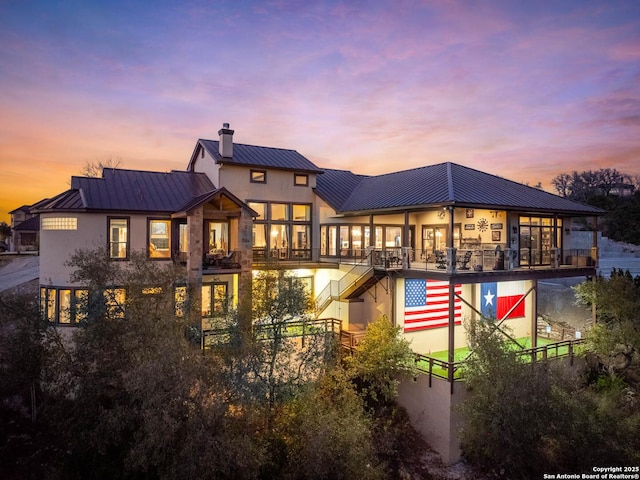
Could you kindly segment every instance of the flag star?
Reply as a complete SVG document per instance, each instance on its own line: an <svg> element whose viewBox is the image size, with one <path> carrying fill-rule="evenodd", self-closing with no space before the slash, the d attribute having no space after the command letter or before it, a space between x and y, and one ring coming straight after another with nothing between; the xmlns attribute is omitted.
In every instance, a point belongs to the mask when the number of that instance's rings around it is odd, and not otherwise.
<svg viewBox="0 0 640 480"><path fill-rule="evenodd" d="M484 297L485 299L485 306L492 305L493 305L493 298L496 296L490 292L490 289Z"/></svg>

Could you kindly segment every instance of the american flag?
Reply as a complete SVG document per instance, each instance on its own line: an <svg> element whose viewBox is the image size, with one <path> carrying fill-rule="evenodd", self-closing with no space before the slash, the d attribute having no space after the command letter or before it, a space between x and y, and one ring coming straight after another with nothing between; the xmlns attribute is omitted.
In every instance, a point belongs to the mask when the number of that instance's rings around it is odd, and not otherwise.
<svg viewBox="0 0 640 480"><path fill-rule="evenodd" d="M405 279L405 300L404 331L409 332L447 326L449 321L449 282L441 281L418 279ZM462 305L460 299L455 296L454 303L454 324L461 325L461 315ZM455 292L459 295L462 289L460 284L455 284Z"/></svg>

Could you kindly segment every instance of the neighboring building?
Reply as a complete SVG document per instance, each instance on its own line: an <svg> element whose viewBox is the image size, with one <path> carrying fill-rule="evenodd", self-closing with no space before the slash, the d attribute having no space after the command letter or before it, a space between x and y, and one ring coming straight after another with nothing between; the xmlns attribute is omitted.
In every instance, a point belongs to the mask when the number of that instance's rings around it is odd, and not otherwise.
<svg viewBox="0 0 640 480"><path fill-rule="evenodd" d="M31 213L31 209L37 205L24 205L10 212L11 218L11 224L12 232L9 243L9 251L17 252L28 251L37 251L39 247L39 219L37 214Z"/></svg>
<svg viewBox="0 0 640 480"><path fill-rule="evenodd" d="M249 294L252 271L276 264L305 281L316 300L318 318L338 318L353 342L368 324L384 314L402 330L416 352L427 355L442 351L450 364L455 361L454 350L467 346L463 320L491 316L507 323L516 339L526 338L534 348L537 343L537 281L545 279L595 275L598 260L596 219L603 211L549 193L453 163L444 163L376 176L357 175L348 171L320 168L294 150L233 144L233 132L226 123L218 133L219 140L198 140L185 171L159 172L105 169L102 178L73 177L70 189L30 210L40 215L40 281L43 312L52 323L72 326L80 317L74 305L85 293L84 285L70 284L66 261L76 249L107 246L114 261L126 261L133 250L145 251L150 260L187 264L184 286L177 286L176 297L183 298L188 286L201 293L203 326L226 305L236 306L238 298ZM572 248L574 225L590 225L594 234L590 249ZM452 421L447 421L440 451L450 461L456 455ZM444 384L439 390L453 392L454 368L449 368ZM442 405L457 401L449 397Z"/></svg>

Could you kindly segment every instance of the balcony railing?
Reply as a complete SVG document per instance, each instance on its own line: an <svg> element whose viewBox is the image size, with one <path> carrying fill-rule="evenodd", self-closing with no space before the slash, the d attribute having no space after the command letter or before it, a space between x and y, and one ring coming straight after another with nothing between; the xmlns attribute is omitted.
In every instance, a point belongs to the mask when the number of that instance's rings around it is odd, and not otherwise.
<svg viewBox="0 0 640 480"><path fill-rule="evenodd" d="M575 339L573 340L567 340L554 343L541 345L537 347L519 350L516 355L527 363L543 362L553 358L568 358L572 366L575 357L578 352L578 347L585 343L585 339ZM418 371L429 376L429 385L431 385L431 378L435 377L447 380L460 380L464 378L463 373L463 368L465 361L449 362L426 355L416 354L415 359Z"/></svg>

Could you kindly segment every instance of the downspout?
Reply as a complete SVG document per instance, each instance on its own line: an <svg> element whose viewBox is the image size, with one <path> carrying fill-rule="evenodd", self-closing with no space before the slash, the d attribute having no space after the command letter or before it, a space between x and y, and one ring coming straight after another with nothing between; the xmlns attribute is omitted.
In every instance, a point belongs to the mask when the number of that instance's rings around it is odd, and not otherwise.
<svg viewBox="0 0 640 480"><path fill-rule="evenodd" d="M538 308L538 298L537 294L538 286L538 280L533 278L532 304L533 310L532 314L531 329L531 336L532 348L536 349L537 345L537 330Z"/></svg>

